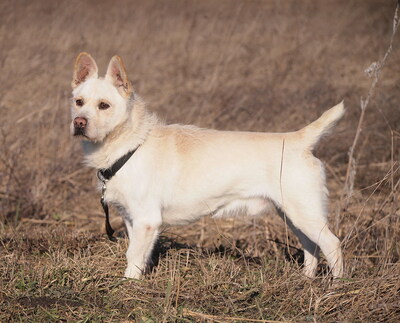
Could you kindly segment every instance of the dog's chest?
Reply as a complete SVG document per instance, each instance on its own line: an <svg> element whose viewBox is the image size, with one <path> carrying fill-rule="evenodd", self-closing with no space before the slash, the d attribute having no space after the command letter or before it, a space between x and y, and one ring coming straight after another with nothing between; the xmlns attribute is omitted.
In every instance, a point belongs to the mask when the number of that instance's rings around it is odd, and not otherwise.
<svg viewBox="0 0 400 323"><path fill-rule="evenodd" d="M119 186L117 181L111 180L107 182L106 181L104 193L103 191L105 201L118 207L118 209L123 209L127 210L128 208L128 198L124 192L124 190L120 185Z"/></svg>

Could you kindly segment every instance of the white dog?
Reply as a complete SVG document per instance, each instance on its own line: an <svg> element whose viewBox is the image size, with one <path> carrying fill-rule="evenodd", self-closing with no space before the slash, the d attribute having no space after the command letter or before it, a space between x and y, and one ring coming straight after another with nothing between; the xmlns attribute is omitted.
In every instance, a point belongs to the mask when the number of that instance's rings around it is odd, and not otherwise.
<svg viewBox="0 0 400 323"><path fill-rule="evenodd" d="M310 277L315 276L320 248L326 257L334 277L342 277L343 264L340 242L327 226L327 191L323 163L312 154L313 148L318 141L344 114L343 102L327 111L317 120L299 131L284 133L235 132L201 129L193 126L167 125L159 122L155 115L148 112L143 102L134 94L121 59L117 55L111 59L105 78L99 78L97 65L89 54L81 53L76 60L72 85L73 89L71 134L84 138L85 161L90 166L101 170L100 178L105 184L103 191L105 201L117 205L122 211L130 241L127 256L126 278L141 278L162 224L186 224L207 215L218 217L240 213L251 215L263 214L271 203L284 215L303 246L305 255L304 274Z"/></svg>

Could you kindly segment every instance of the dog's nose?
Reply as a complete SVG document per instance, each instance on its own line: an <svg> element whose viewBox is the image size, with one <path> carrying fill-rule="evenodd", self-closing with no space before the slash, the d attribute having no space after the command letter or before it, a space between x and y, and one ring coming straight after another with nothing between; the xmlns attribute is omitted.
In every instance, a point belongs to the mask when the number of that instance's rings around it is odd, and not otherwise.
<svg viewBox="0 0 400 323"><path fill-rule="evenodd" d="M79 128L82 129L86 127L87 123L87 119L86 119L82 117L76 117L74 120L74 126L75 128Z"/></svg>

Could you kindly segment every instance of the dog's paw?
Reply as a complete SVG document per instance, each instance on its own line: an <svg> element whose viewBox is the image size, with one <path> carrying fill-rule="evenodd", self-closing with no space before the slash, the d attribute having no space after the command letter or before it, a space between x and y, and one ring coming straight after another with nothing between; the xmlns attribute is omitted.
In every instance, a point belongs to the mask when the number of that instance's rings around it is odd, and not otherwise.
<svg viewBox="0 0 400 323"><path fill-rule="evenodd" d="M307 277L308 278L312 279L315 278L316 274L316 269L318 269L314 266L308 265L309 266L305 266L302 271L303 275Z"/></svg>
<svg viewBox="0 0 400 323"><path fill-rule="evenodd" d="M124 276L127 278L136 279L140 279L142 275L142 270L135 266L130 267L128 266L125 272Z"/></svg>

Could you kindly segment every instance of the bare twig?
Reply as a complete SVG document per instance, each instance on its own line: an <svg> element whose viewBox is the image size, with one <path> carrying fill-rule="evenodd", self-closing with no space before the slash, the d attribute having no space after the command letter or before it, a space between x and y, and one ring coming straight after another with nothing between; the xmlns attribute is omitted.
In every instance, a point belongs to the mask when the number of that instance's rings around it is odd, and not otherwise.
<svg viewBox="0 0 400 323"><path fill-rule="evenodd" d="M380 78L381 72L386 63L387 59L392 51L394 38L395 35L399 26L399 14L400 0L398 0L394 15L392 33L389 46L383 58L373 63L364 71L372 80L366 99L361 98L360 101L361 114L358 123L355 136L352 144L349 150L349 160L346 172L346 175L344 184L336 212L336 230L338 230L340 221L340 214L341 210L346 209L348 205L349 200L352 195L356 173L356 158L354 157L354 153L357 146L360 135L362 131L362 127L367 107L374 94L374 90Z"/></svg>

